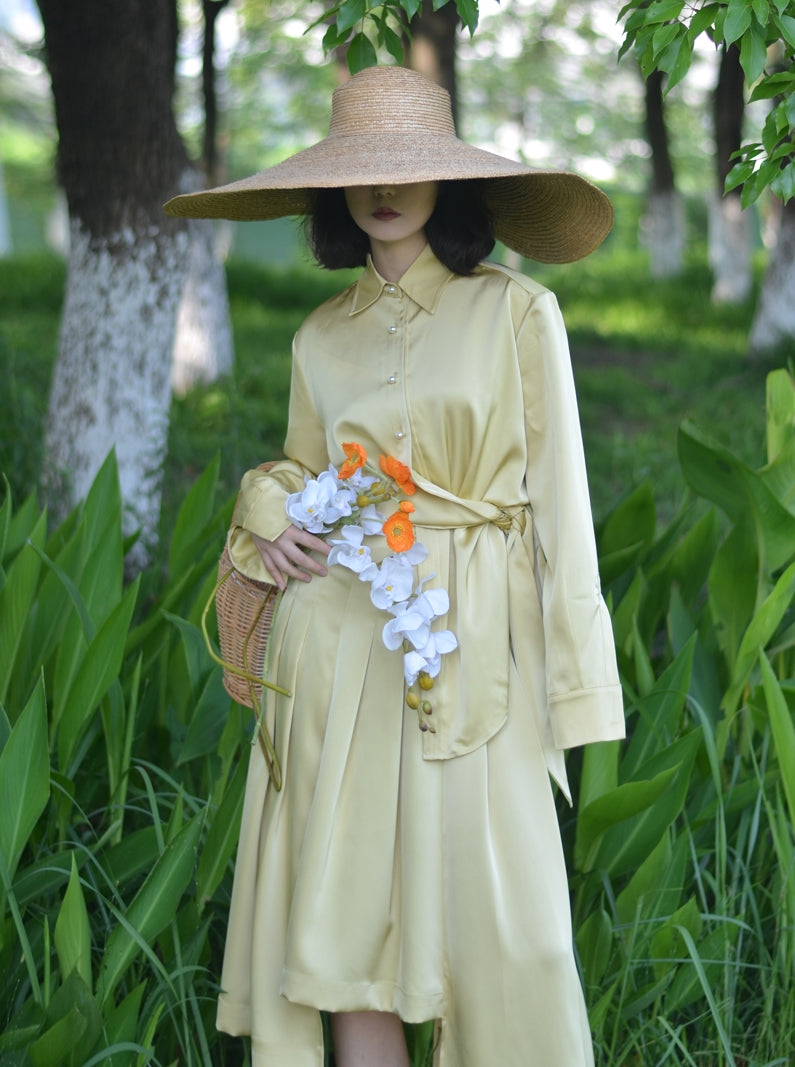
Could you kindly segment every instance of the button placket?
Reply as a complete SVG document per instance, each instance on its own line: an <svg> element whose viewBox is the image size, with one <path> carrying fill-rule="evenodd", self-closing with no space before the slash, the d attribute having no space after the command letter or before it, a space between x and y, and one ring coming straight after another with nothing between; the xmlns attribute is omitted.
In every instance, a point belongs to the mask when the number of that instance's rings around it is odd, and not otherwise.
<svg viewBox="0 0 795 1067"><path fill-rule="evenodd" d="M398 366L388 376L386 380L388 385L393 386L404 380L402 369L405 363L405 318L406 312L405 297L399 286L390 283L384 287L384 293L393 299L396 303L394 320L387 326L387 332L395 339L397 346L395 350ZM408 438L408 424L404 394L398 401L396 412L398 421L393 436L396 443L403 444Z"/></svg>

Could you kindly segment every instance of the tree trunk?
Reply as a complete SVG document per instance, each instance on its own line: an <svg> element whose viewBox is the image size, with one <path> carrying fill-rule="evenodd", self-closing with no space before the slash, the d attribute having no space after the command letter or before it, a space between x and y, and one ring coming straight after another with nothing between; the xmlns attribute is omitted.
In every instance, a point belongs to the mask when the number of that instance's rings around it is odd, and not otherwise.
<svg viewBox="0 0 795 1067"><path fill-rule="evenodd" d="M781 210L778 238L765 273L750 332L749 351L751 358L759 358L783 344L792 342L795 337L795 261L795 200L790 200Z"/></svg>
<svg viewBox="0 0 795 1067"><path fill-rule="evenodd" d="M685 218L681 198L676 190L665 119L662 85L663 73L656 71L651 73L645 83L646 131L651 151L652 174L646 212L641 224L641 244L649 250L651 276L657 278L673 276L681 272L685 245Z"/></svg>
<svg viewBox="0 0 795 1067"><path fill-rule="evenodd" d="M203 0L204 33L202 71L202 86L205 116L203 146L203 164L208 183L212 185L219 184L221 180L218 170L218 117L215 60L215 22L222 9L227 5L228 0Z"/></svg>
<svg viewBox="0 0 795 1067"><path fill-rule="evenodd" d="M211 220L192 220L189 224L190 247L188 275L178 312L172 363L171 382L174 393L181 396L195 385L214 381L220 376L231 373L234 363L234 351L225 273L224 267L216 252L216 228Z"/></svg>
<svg viewBox="0 0 795 1067"><path fill-rule="evenodd" d="M171 379L173 392L182 396L194 385L213 381L232 370L234 359L234 350L224 267L217 252L216 234L219 226L228 227L230 223L215 223L209 220L193 220L188 223L190 242L189 270L179 309L173 350ZM215 49L215 20L229 0L203 0L204 34L202 80L205 117L203 164L205 175L211 186L222 180L218 148L217 99L214 57ZM199 174L192 172L186 179L195 179L190 185L187 180L181 191L190 192L200 187Z"/></svg>
<svg viewBox="0 0 795 1067"><path fill-rule="evenodd" d="M741 146L744 109L744 74L740 62L740 53L736 44L723 49L718 80L713 100L713 114L716 144L716 192L710 203L709 220L709 260L713 275L712 302L723 304L739 304L747 300L751 293L752 281L751 261L752 235L750 213L742 211L740 187L724 195L725 180L733 165L732 156Z"/></svg>
<svg viewBox="0 0 795 1067"><path fill-rule="evenodd" d="M176 0L83 0L78 4L65 4L60 0L38 0L45 31L47 61L52 83L59 136L58 169L70 213L71 245L59 348L50 397L43 480L57 515L83 497L110 448L116 449L125 508L125 533L141 531L129 564L134 569L144 565L156 540L163 461L167 442L171 359L177 311L186 277L189 247L186 223L164 217L160 205L180 188L188 161L174 121L172 100L177 33Z"/></svg>
<svg viewBox="0 0 795 1067"><path fill-rule="evenodd" d="M410 23L411 38L406 42L406 65L445 88L450 94L453 119L458 126L456 63L457 32L460 22L455 4L449 3L435 11L432 0L423 0L421 9Z"/></svg>

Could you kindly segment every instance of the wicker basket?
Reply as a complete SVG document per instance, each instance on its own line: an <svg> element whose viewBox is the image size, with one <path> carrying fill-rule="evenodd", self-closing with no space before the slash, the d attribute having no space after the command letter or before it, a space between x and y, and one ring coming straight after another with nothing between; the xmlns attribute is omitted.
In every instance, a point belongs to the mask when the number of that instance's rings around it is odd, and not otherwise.
<svg viewBox="0 0 795 1067"><path fill-rule="evenodd" d="M275 585L247 578L233 567L227 548L225 546L219 562L218 575L219 582L215 599L221 657L224 662L223 684L230 696L242 705L259 710L263 686L254 680L263 678L267 642L279 592Z"/></svg>

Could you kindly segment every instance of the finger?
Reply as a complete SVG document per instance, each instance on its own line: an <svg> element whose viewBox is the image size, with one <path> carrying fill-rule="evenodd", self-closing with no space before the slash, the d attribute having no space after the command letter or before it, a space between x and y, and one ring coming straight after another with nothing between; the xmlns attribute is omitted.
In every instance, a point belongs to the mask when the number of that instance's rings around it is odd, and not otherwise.
<svg viewBox="0 0 795 1067"><path fill-rule="evenodd" d="M290 544L283 548L284 555L294 566L305 572L308 571L316 574L319 576L326 576L327 570L322 562L317 560L310 555L299 545Z"/></svg>
<svg viewBox="0 0 795 1067"><path fill-rule="evenodd" d="M300 544L308 551L314 551L326 556L330 553L331 547L327 542L312 534L300 529L294 541Z"/></svg>

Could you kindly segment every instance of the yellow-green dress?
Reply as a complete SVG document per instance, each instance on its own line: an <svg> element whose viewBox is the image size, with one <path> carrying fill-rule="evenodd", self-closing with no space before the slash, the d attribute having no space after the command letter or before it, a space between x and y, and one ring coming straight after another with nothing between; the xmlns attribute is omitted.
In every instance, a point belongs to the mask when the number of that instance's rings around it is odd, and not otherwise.
<svg viewBox="0 0 795 1067"><path fill-rule="evenodd" d="M430 552L417 571L450 593L450 612L434 625L455 632L459 648L446 655L432 692L434 732L420 732L417 714L405 705L402 654L385 648L381 634L388 615L371 604L368 585L339 564L309 583L290 582L270 636L270 678L291 692L291 698L269 695L266 713L284 773L283 791L274 791L258 747L252 749L219 1002L218 1026L231 1034L251 1034L253 1067L322 1067L321 1011L385 1010L411 1022L437 1020L437 1067L588 1067L594 1058L573 950L567 883L550 777L567 793L563 748L624 736L623 708L610 622L600 589L578 415L565 330L553 294L520 274L484 262L471 277L454 275L426 248L398 283L386 282L369 262L358 282L310 314L295 338L286 459L270 471L245 475L229 543L234 565L254 578L268 579L249 532L272 539L288 526L284 500L310 477L343 460L343 442L359 442L373 460L390 453L412 470L417 535ZM372 538L374 559L385 552L382 538Z"/></svg>

